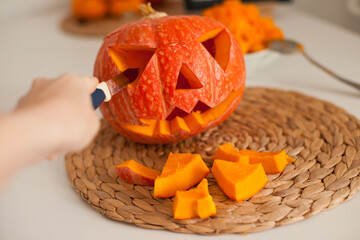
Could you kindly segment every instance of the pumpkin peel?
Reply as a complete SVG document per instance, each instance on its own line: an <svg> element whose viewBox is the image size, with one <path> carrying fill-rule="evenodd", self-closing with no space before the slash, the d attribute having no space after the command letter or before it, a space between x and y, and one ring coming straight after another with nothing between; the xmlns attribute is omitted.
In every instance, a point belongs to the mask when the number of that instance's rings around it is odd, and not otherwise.
<svg viewBox="0 0 360 240"><path fill-rule="evenodd" d="M134 184L143 185L154 185L154 180L160 175L160 171L155 170L142 165L133 160L129 160L115 167L116 173L117 171L118 176L126 182Z"/></svg>
<svg viewBox="0 0 360 240"><path fill-rule="evenodd" d="M199 154L181 153L170 153L170 154L160 176L155 179L154 188L154 197L159 197L164 198L171 197L175 196L177 190L186 190L198 183L205 177L210 171L204 162Z"/></svg>

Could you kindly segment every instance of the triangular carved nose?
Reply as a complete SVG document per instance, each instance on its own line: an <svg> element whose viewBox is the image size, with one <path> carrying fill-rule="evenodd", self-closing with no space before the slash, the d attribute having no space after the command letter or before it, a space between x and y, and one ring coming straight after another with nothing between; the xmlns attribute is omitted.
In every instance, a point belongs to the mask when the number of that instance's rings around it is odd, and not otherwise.
<svg viewBox="0 0 360 240"><path fill-rule="evenodd" d="M199 80L194 74L187 66L183 64L180 71L177 81L176 90L183 90L198 89L203 87L203 86Z"/></svg>

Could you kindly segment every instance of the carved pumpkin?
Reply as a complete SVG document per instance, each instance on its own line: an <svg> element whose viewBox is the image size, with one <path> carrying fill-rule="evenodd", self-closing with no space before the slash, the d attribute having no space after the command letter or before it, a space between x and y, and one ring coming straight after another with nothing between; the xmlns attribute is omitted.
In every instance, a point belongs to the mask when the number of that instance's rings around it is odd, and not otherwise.
<svg viewBox="0 0 360 240"><path fill-rule="evenodd" d="M122 71L134 81L117 94L107 103L102 104L100 108L104 116L115 129L125 136L137 142L146 143L167 143L176 142L193 136L224 121L234 110L240 101L244 90L245 78L245 67L242 52L235 38L223 25L212 19L198 16L164 16L155 11L146 19L124 25L108 35L105 39L99 51L95 64L94 75L101 81L105 81Z"/></svg>

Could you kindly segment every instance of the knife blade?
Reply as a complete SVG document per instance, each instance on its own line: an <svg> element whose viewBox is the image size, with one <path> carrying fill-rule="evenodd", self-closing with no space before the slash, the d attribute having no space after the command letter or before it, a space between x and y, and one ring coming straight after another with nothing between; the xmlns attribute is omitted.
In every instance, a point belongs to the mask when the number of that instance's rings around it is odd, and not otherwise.
<svg viewBox="0 0 360 240"><path fill-rule="evenodd" d="M94 110L95 109L97 109L103 102L107 102L111 100L112 96L113 96L126 87L132 81L125 74L121 73L106 81L99 83L96 89L91 95L92 102Z"/></svg>

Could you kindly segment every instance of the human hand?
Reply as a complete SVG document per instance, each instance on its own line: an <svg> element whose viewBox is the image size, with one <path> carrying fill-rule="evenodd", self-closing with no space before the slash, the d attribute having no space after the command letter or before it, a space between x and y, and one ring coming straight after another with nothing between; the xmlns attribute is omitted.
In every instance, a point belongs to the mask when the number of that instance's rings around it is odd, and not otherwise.
<svg viewBox="0 0 360 240"><path fill-rule="evenodd" d="M38 129L36 138L47 139L43 148L45 156L43 157L54 158L59 152L79 150L87 146L99 129L100 124L99 119L92 106L90 95L95 89L98 83L97 79L93 77L85 77L72 74L65 74L54 80L43 78L39 78L34 81L31 90L22 98L21 98L15 111L27 112L29 114L36 114L38 121L42 121L42 128Z"/></svg>

